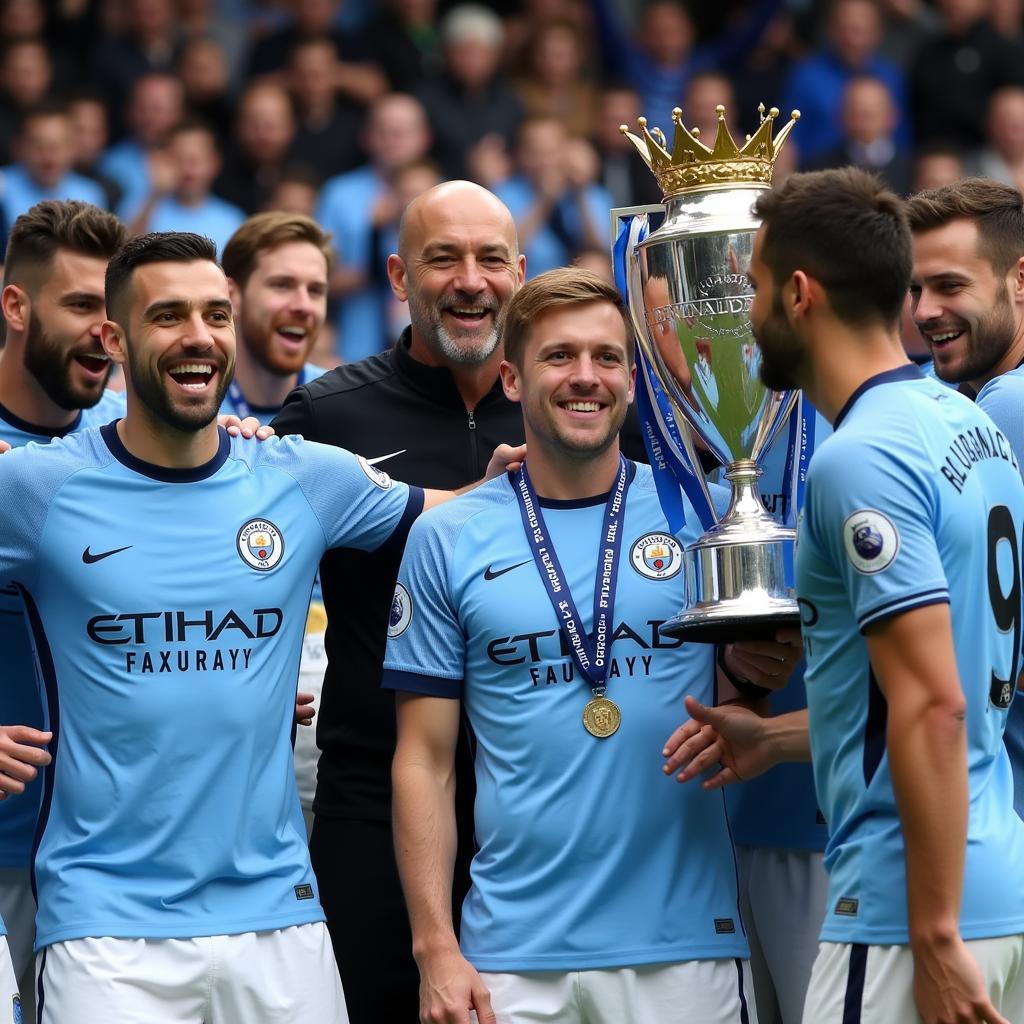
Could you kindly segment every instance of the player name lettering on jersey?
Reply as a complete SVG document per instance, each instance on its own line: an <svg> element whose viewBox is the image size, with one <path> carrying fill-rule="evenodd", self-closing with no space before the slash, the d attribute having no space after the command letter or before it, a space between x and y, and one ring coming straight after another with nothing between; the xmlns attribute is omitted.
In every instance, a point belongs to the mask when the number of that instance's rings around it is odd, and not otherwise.
<svg viewBox="0 0 1024 1024"><path fill-rule="evenodd" d="M211 609L195 612L181 610L133 612L95 616L86 625L87 634L93 642L103 646L130 645L134 648L148 645L214 643L221 639L267 640L275 636L282 628L285 616L280 608L258 608L246 613L231 609L223 613ZM143 673L231 671L249 667L254 648L241 646L222 648L196 647L192 649L169 648L141 651L134 649L123 651L125 673Z"/></svg>
<svg viewBox="0 0 1024 1024"><path fill-rule="evenodd" d="M941 474L961 494L969 472L978 463L988 459L998 458L1010 463L1015 469L1019 469L1018 462L1008 441L1000 431L987 426L977 426L971 430L959 433L956 439L949 447L949 452L941 468Z"/></svg>

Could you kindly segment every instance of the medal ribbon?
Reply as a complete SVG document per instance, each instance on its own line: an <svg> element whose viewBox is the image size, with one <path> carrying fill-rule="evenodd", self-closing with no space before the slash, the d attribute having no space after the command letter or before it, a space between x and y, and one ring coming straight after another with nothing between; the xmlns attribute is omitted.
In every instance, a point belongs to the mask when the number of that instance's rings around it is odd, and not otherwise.
<svg viewBox="0 0 1024 1024"><path fill-rule="evenodd" d="M525 461L515 478L514 483L523 523L534 561L561 628L566 634L575 663L597 697L604 695L611 634L614 627L613 616L623 521L629 481L628 464L620 454L619 473L605 508L594 597L593 637L588 636L550 539L538 498L530 480Z"/></svg>

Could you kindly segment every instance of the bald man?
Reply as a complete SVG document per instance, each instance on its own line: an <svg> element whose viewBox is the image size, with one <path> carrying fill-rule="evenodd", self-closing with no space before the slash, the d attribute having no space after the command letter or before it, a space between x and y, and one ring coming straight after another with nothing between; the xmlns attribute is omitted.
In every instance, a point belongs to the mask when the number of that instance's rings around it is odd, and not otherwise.
<svg viewBox="0 0 1024 1024"><path fill-rule="evenodd" d="M358 452L392 476L418 484L457 488L480 478L496 444L524 440L520 408L505 398L498 379L501 324L506 304L523 282L525 265L510 212L495 196L471 182L442 183L411 202L402 219L398 253L388 257L387 274L397 298L408 300L411 322L394 349L338 368L294 390L274 423L278 433L293 433ZM327 664L317 737L321 750L310 850L353 1024L413 1024L418 1018L418 975L392 847L390 765L395 743L394 696L380 688L386 634L403 628L402 615L390 615L401 551L376 553L336 550L321 563L321 576L328 621L326 636ZM472 853L472 759L464 748L456 764L461 848L453 895L455 921L468 884L468 863Z"/></svg>

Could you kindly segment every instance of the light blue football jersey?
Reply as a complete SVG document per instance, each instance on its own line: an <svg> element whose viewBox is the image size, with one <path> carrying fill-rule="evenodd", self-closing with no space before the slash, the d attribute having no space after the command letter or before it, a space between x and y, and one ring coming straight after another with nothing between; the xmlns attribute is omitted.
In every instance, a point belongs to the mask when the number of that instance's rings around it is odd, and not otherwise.
<svg viewBox="0 0 1024 1024"><path fill-rule="evenodd" d="M620 729L606 740L585 731L581 713L593 694L576 667L531 554L513 485L505 475L426 515L410 532L391 616L383 685L392 689L462 699L476 738L476 855L461 921L461 949L477 968L490 971L569 970L749 955L738 912L735 866L722 796L663 775L661 750L670 733L686 718L682 697L689 692L705 703L714 700L713 648L662 637L658 628L682 606L681 547L700 533L691 509L685 535L678 540L668 531L649 466L630 466L634 476L626 500L606 695L622 709ZM585 502L541 501L548 532L587 632L593 626L593 597L605 502L604 496Z"/></svg>
<svg viewBox="0 0 1024 1024"><path fill-rule="evenodd" d="M266 930L322 919L294 778L291 745L298 664L313 576L325 548L345 545L369 550L401 539L422 503L422 492L396 483L343 450L281 437L258 443L221 435L217 457L195 470L165 470L140 461L126 451L113 425L0 457L0 581L16 583L25 603L44 692L45 722L54 732L52 765L46 772L34 877L38 894L37 947L84 936L169 938Z"/></svg>
<svg viewBox="0 0 1024 1024"><path fill-rule="evenodd" d="M1024 468L1024 365L1007 372L986 383L976 397L976 404L990 417L1007 439L1020 465ZM1014 806L1020 816L1024 817L1024 700L1015 699L1010 709L1004 739L1009 752L1014 781Z"/></svg>
<svg viewBox="0 0 1024 1024"><path fill-rule="evenodd" d="M232 381L222 400L219 415L235 415L242 419L252 416L258 419L261 425L269 425L281 410L281 406L258 406L250 404L243 395L237 381ZM299 373L296 386L300 386L322 375L326 372L323 368L308 362Z"/></svg>
<svg viewBox="0 0 1024 1024"><path fill-rule="evenodd" d="M14 588L4 587L0 589L0 648L3 652L3 684L0 688L0 721L10 724L19 724L42 729L43 715L35 674L35 667L29 633L24 620L22 603ZM0 867L29 867L42 791L41 774L17 797L0 801ZM56 438L104 424L122 416L125 410L124 394L107 390L93 408L81 411L72 424L63 430L49 430L26 422L0 405L0 438L16 449L32 442L45 444Z"/></svg>
<svg viewBox="0 0 1024 1024"><path fill-rule="evenodd" d="M886 748L886 702L872 672L862 632L877 621L932 603L949 602L959 676L965 697L970 801L966 862L960 928L965 940L1024 932L1024 888L1014 881L1024 875L1024 823L1012 810L1012 778L1003 736L1021 645L1020 545L1024 516L1024 485L1010 444L981 410L910 365L875 376L859 388L836 420L835 432L818 450L811 464L797 549L797 583L802 607L811 741L817 791L831 832L825 862L831 879L822 940L874 944L908 943L905 855Z"/></svg>
<svg viewBox="0 0 1024 1024"><path fill-rule="evenodd" d="M826 823L818 804L812 769L808 764L782 763L760 776L740 784L728 787L726 791L734 841L745 846L824 851L828 836ZM759 487L764 507L778 522L784 522L789 514L788 504L796 494L786 478L787 460L790 444L789 430L784 426L763 460ZM805 708L807 704L804 680L804 665L801 661L783 689L774 692L769 699L772 715L778 715ZM808 462L813 452L832 432L831 425L817 412L806 398L802 397L804 416L814 416L805 441L809 447Z"/></svg>

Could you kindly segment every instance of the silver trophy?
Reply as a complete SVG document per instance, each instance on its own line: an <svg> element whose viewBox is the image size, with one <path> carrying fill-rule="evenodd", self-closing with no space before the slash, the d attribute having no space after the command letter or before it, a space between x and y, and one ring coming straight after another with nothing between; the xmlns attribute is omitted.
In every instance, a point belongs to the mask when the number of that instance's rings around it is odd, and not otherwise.
<svg viewBox="0 0 1024 1024"><path fill-rule="evenodd" d="M684 553L685 605L661 630L667 635L699 642L771 639L780 627L800 624L792 580L794 530L780 525L765 511L758 493L759 461L792 414L798 393L768 391L759 378L760 355L748 317L753 295L746 276L758 224L751 207L758 194L769 188L775 154L799 116L798 111L773 139L776 109L761 114L760 129L740 148L733 142L720 106L718 132L713 148L705 146L683 125L681 110L674 110L675 136L671 152L658 128L649 133L642 117L639 137L622 128L658 179L665 197L662 224L634 247L626 260L628 304L640 347L640 362L650 367L680 429L677 434L709 510L715 508L703 476L698 448L703 447L721 463L733 490L727 512Z"/></svg>

